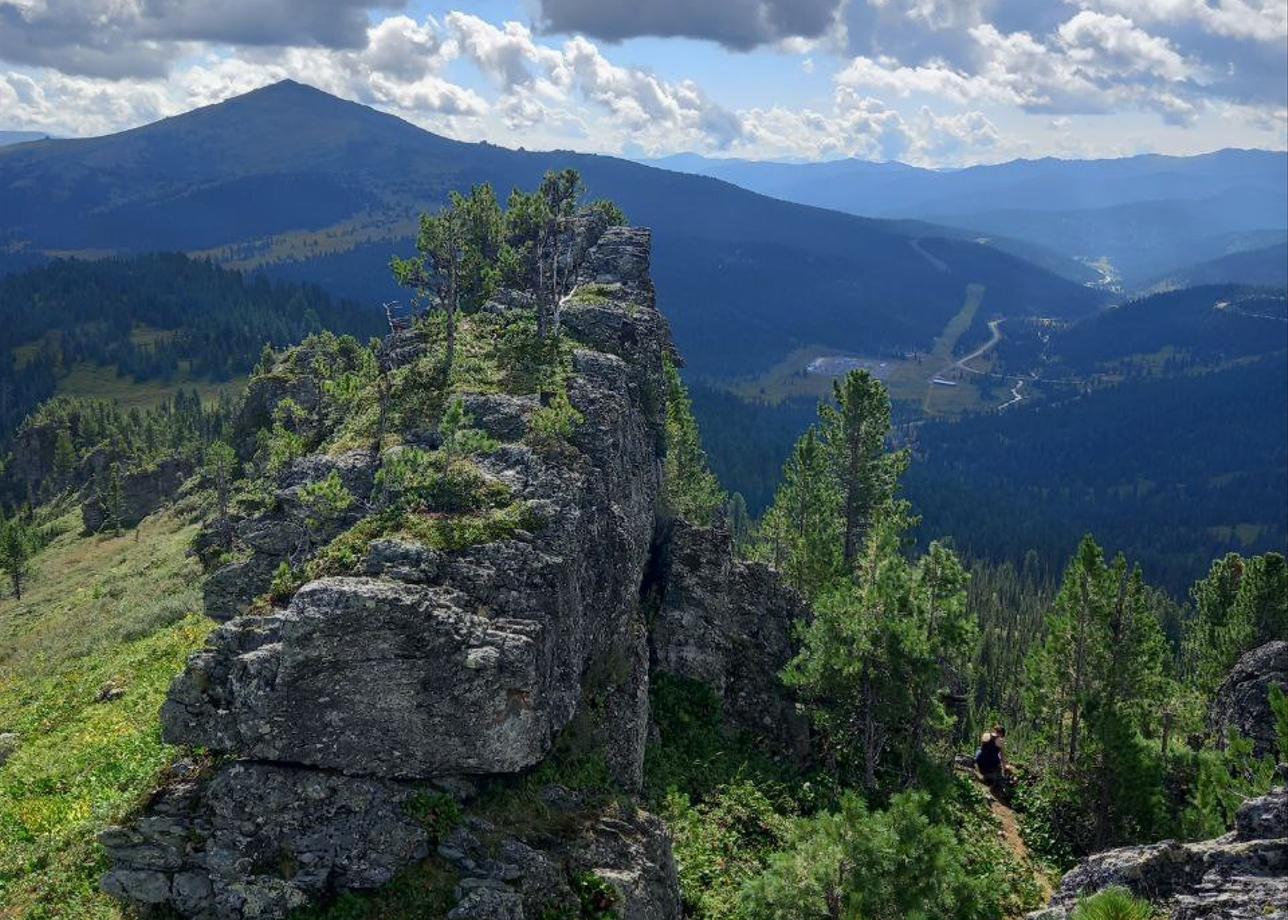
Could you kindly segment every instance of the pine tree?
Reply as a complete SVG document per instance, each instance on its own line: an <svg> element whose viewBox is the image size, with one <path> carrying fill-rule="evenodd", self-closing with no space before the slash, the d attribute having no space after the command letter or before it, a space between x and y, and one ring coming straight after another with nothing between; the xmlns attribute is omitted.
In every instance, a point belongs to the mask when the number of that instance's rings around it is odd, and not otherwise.
<svg viewBox="0 0 1288 920"><path fill-rule="evenodd" d="M202 472L215 491L217 516L217 527L222 539L226 541L229 535L227 526L229 503L231 488L236 476L239 463L236 453L230 445L222 441L215 441L206 448Z"/></svg>
<svg viewBox="0 0 1288 920"><path fill-rule="evenodd" d="M1138 568L1130 569L1122 555L1107 563L1100 547L1087 535L1071 561L1047 619L1047 639L1029 658L1029 710L1039 734L1035 754L1060 776L1066 808L1078 816L1065 815L1057 831L1068 836L1075 849L1090 850L1154 834L1161 822L1161 745L1145 741L1161 730L1161 713L1177 691L1165 668L1170 654L1158 618L1155 593L1148 589Z"/></svg>
<svg viewBox="0 0 1288 920"><path fill-rule="evenodd" d="M766 515L762 529L764 551L770 561L786 575L787 581L807 598L814 598L841 575L841 520L838 513L839 495L826 452L815 428L811 427L796 445L784 469L784 476L773 505Z"/></svg>
<svg viewBox="0 0 1288 920"><path fill-rule="evenodd" d="M855 370L833 383L835 405L821 405L822 432L835 477L840 487L844 538L842 556L845 565L851 565L861 550L878 513L892 499L899 476L907 469L908 456L906 452L887 454L884 446L890 432L891 410L889 396L883 385L867 371Z"/></svg>
<svg viewBox="0 0 1288 920"><path fill-rule="evenodd" d="M1213 693L1243 653L1273 639L1288 636L1288 565L1282 555L1273 552L1246 560L1234 552L1212 563L1209 574L1193 586L1191 594L1197 612L1186 635L1186 653L1199 690L1206 698Z"/></svg>
<svg viewBox="0 0 1288 920"><path fill-rule="evenodd" d="M30 572L30 560L39 545L39 533L31 523L20 516L16 515L7 519L0 518L0 568L10 577L13 593L16 598L21 599L25 582Z"/></svg>
<svg viewBox="0 0 1288 920"><path fill-rule="evenodd" d="M414 289L420 299L442 310L446 320L446 342L443 376L447 380L454 365L458 311L478 309L492 294L501 278L499 264L503 242L503 220L499 205L490 185L485 183L474 187L468 197L452 192L448 205L435 214L422 214L416 243L417 255L411 258L393 258L391 266L396 282Z"/></svg>
<svg viewBox="0 0 1288 920"><path fill-rule="evenodd" d="M64 429L58 432L55 442L53 460L53 470L56 481L63 483L74 471L77 459L76 451L69 432Z"/></svg>
<svg viewBox="0 0 1288 920"><path fill-rule="evenodd" d="M716 477L709 469L689 397L676 367L668 360L663 363L666 388L666 452L664 468L663 500L669 511L693 523L705 526L713 525L724 507L726 496Z"/></svg>

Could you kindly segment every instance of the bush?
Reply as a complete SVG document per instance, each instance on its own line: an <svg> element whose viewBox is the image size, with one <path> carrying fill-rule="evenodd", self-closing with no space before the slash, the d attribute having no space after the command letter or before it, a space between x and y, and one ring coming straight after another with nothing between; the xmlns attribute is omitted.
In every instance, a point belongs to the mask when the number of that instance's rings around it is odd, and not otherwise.
<svg viewBox="0 0 1288 920"><path fill-rule="evenodd" d="M567 445L576 427L584 421L584 417L570 402L566 393L560 392L553 397L548 405L532 414L529 426L529 440L536 446L547 449L559 449Z"/></svg>
<svg viewBox="0 0 1288 920"><path fill-rule="evenodd" d="M321 531L333 525L347 513L355 502L354 497L344 485L337 471L333 470L326 478L303 486L299 491L299 501L305 512L307 524L311 532Z"/></svg>
<svg viewBox="0 0 1288 920"><path fill-rule="evenodd" d="M667 796L662 814L672 832L682 894L688 915L713 920L732 920L742 916L739 897L741 889L763 871L771 855L785 844L792 820L751 781L742 780L710 792L696 805L684 793L674 792Z"/></svg>
<svg viewBox="0 0 1288 920"><path fill-rule="evenodd" d="M932 821L928 814L929 800L924 793L903 793L893 796L886 811L871 811L859 796L847 793L842 799L840 809L797 821L785 850L770 857L767 871L744 886L741 903L746 916L796 920L825 920L835 916L860 917L870 920L926 920L1003 918L1009 908L1003 891L995 890L993 878L974 875L964 861L965 849L949 826Z"/></svg>
<svg viewBox="0 0 1288 920"><path fill-rule="evenodd" d="M444 453L426 451L416 448L404 448L386 454L376 478L377 503L383 508L401 511L453 514L475 512L502 507L509 502L509 490L504 484L484 476L472 463L464 460L451 461Z"/></svg>
<svg viewBox="0 0 1288 920"><path fill-rule="evenodd" d="M455 799L445 794L425 791L412 795L405 808L409 815L422 825L433 844L439 843L460 823L462 816L460 805Z"/></svg>
<svg viewBox="0 0 1288 920"><path fill-rule="evenodd" d="M572 887L578 899L580 910L580 917L586 920L604 920L619 916L615 907L618 900L618 893L612 885L592 872L583 872L575 875L572 880Z"/></svg>

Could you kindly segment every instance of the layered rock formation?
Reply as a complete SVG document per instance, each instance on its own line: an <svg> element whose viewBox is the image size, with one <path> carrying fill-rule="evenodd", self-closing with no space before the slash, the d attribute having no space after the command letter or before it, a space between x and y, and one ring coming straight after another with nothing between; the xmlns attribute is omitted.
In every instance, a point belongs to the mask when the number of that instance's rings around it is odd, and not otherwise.
<svg viewBox="0 0 1288 920"><path fill-rule="evenodd" d="M173 498L186 478L193 472L191 463L175 458L168 458L151 467L127 472L120 476L119 508L108 508L106 496L94 493L81 505L82 520L87 532L98 532L111 521L114 515L119 519L114 522L122 527L133 527L146 517L156 511Z"/></svg>
<svg viewBox="0 0 1288 920"><path fill-rule="evenodd" d="M601 758L622 791L638 790L648 729L649 639L641 589L664 568L662 628L652 648L660 666L713 683L736 719L772 726L798 751L804 731L768 685L789 654L787 623L799 610L763 569L733 564L725 538L689 529L676 545L654 542L665 430L663 360L671 351L668 327L654 306L647 231L600 227L580 271L594 295L566 299L563 326L577 344L566 392L581 418L563 449L537 449L526 436L541 403L536 395L478 394L464 397L475 425L503 443L474 459L482 473L525 507L524 526L500 540L445 551L399 535L370 540L352 571L304 584L285 606L254 614L242 613L284 560L295 563L355 522L358 511L346 511L319 535L300 510L300 489L336 473L361 507L371 505L379 456L352 450L299 459L278 477L272 502L233 525L244 554L212 575L205 590L209 613L226 621L175 682L161 715L165 739L204 747L218 756L213 765L175 777L131 826L104 833L113 866L102 886L127 901L168 907L187 917L283 917L293 908L336 892L375 888L433 852L460 878L452 918L535 918L585 897L579 881L586 872L610 885L621 917L678 918L678 890L666 827L625 801L589 802L554 784L542 789L543 813L557 815L560 834L527 834L470 807L479 785L537 767L574 727L584 755ZM274 399L309 400L317 387L285 377L254 386L245 411L259 420L272 416ZM426 797L452 796L466 807L466 820L443 842L418 814ZM413 362L423 350L412 333L402 333L385 348L394 361ZM705 625L700 636L684 636L684 622L700 606ZM745 649L769 641L771 652L752 662Z"/></svg>
<svg viewBox="0 0 1288 920"><path fill-rule="evenodd" d="M666 523L659 535L657 607L650 632L654 670L705 683L723 700L726 721L776 745L779 751L798 761L808 752L808 721L783 692L777 674L792 655L792 626L807 613L801 600L767 565L736 560L728 534L679 520Z"/></svg>

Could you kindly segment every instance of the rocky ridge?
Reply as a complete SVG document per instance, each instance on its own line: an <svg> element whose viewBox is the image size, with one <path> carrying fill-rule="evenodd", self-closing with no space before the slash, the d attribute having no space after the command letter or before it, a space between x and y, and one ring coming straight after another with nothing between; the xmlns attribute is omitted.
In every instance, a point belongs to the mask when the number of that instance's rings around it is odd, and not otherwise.
<svg viewBox="0 0 1288 920"><path fill-rule="evenodd" d="M354 449L300 458L279 474L270 506L233 524L241 553L208 578L207 612L224 622L175 682L161 714L164 738L212 751L210 764L181 764L135 822L102 835L112 863L102 887L130 903L167 907L186 917L278 917L339 892L377 888L429 856L457 877L452 918L534 918L579 904L605 884L623 918L679 918L679 895L667 828L635 804L649 729L649 665L707 682L723 697L732 722L772 723L787 750L803 751L804 728L771 680L790 652L788 627L801 608L765 569L734 563L727 536L655 519L665 440L663 360L672 354L668 326L654 305L647 230L600 227L582 262L578 287L563 305L563 325L575 343L566 395L582 419L561 449L540 449L528 437L542 394L476 393L462 397L474 424L501 443L475 458L480 471L524 508L523 523L502 538L445 551L399 534L371 539L351 571L305 583L283 607L245 612L284 561L295 563L356 523L358 511L346 511L319 533L300 514L301 489L335 474L364 505L384 457ZM538 811L559 830L522 828L480 803L479 791L544 765L572 738L577 759L600 759L622 794L604 803L550 782L537 790ZM249 392L244 413L270 418L275 399L309 400L317 385L270 377ZM409 363L424 352L413 331L385 343L392 361ZM643 593L660 599L661 613L651 635ZM436 448L433 432L406 438ZM446 836L441 817L464 815ZM696 617L706 625L695 633L684 625Z"/></svg>
<svg viewBox="0 0 1288 920"><path fill-rule="evenodd" d="M1146 846L1125 847L1094 855L1066 874L1049 909L1029 915L1031 920L1067 920L1079 898L1113 886L1123 887L1163 908L1170 920L1282 920L1288 916L1288 789L1281 785L1265 796L1247 801L1238 811L1236 830L1222 837L1197 843L1163 842ZM1288 771L1281 770L1281 781L1288 781Z"/></svg>
<svg viewBox="0 0 1288 920"><path fill-rule="evenodd" d="M1170 920L1288 920L1288 764L1278 767L1278 785L1266 795L1245 801L1236 814L1235 830L1219 838L1193 843L1166 841L1149 845L1118 848L1093 855L1066 874L1048 909L1030 914L1028 920L1068 920L1080 898L1110 887L1122 887L1162 908ZM1224 738L1232 725L1247 736L1273 746L1274 720L1268 702L1269 686L1284 683L1288 642L1268 643L1243 655L1219 691L1208 716L1215 735Z"/></svg>

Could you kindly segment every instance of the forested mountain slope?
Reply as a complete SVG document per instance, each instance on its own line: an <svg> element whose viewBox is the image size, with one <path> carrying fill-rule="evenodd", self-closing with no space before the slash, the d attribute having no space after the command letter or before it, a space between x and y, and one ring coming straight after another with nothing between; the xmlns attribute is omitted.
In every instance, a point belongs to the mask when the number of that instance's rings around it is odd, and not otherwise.
<svg viewBox="0 0 1288 920"><path fill-rule="evenodd" d="M1288 154L1274 151L1229 149L1192 157L1149 155L1103 160L1022 160L955 170L926 170L895 163L876 164L853 160L805 164L763 163L684 156L657 161L672 168L710 175L783 199L872 216L917 218L948 224L995 238L994 245L1025 256L1052 249L1066 260L1108 258L1115 281L1134 291L1160 275L1184 272L1186 265L1280 242L1288 226ZM1081 270L1048 258L1041 262L1082 279ZM1255 277L1194 278L1194 281L1261 281Z"/></svg>
<svg viewBox="0 0 1288 920"><path fill-rule="evenodd" d="M1288 286L1288 242L1259 248L1239 251L1207 261L1180 266L1155 281L1151 286L1164 287L1177 287L1196 286L1234 282L1257 285Z"/></svg>
<svg viewBox="0 0 1288 920"><path fill-rule="evenodd" d="M988 558L1022 560L1029 549L1054 566L1083 533L1093 532L1107 545L1140 560L1148 577L1181 595L1211 558L1226 551L1283 551L1288 544L1288 357L1280 353L1218 371L1135 378L1061 402L924 424L915 431L916 460L907 477L907 494L923 512L922 534L949 534L965 552Z"/></svg>
<svg viewBox="0 0 1288 920"><path fill-rule="evenodd" d="M1245 358L1268 355L1288 349L1288 294L1285 290L1225 284L1182 289L1124 303L1052 335L1046 353L1050 376L1089 375L1110 371L1175 372L1185 365L1210 366Z"/></svg>
<svg viewBox="0 0 1288 920"><path fill-rule="evenodd" d="M263 277L250 278L176 253L88 261L58 260L24 273L0 277L0 443L6 444L25 417L42 401L52 396L71 375L121 381L122 387L110 388L119 395L127 382L162 386L227 383L248 373L266 344L280 348L325 329L368 337L388 327L381 311L336 299L315 285L273 282Z"/></svg>
<svg viewBox="0 0 1288 920"><path fill-rule="evenodd" d="M553 166L575 166L594 195L613 197L633 221L658 230L655 280L670 306L675 333L694 372L719 376L746 373L772 364L797 346L815 344L864 351L926 347L959 308L968 283L987 285L991 307L1008 313L1077 316L1095 309L1098 295L995 249L960 240L938 240L934 228L863 219L762 197L716 180L648 167L609 157L557 152L541 153L450 141L373 110L288 81L132 131L100 138L37 142L0 151L0 235L15 260L41 250L211 250L222 260L328 286L331 290L369 302L398 297L385 271L390 254L406 246L418 211L441 203L449 190L490 181L503 197L514 186L531 186ZM926 238L921 249L911 245L908 234Z"/></svg>

